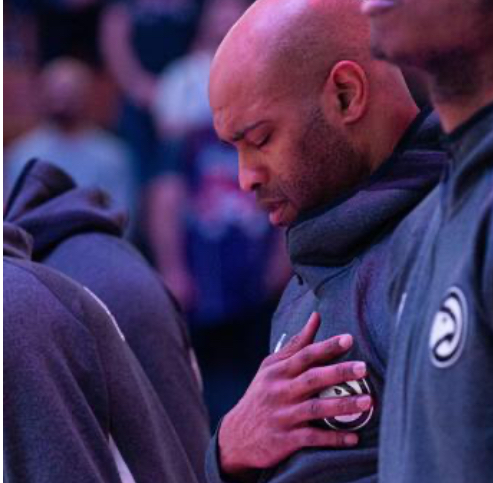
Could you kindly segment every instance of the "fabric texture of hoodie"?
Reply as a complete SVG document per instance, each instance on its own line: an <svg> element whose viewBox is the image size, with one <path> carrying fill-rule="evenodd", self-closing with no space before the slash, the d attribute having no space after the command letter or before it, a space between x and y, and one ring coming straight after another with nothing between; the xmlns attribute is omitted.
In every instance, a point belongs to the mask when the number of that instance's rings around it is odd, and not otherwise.
<svg viewBox="0 0 493 483"><path fill-rule="evenodd" d="M85 483L125 483L166 481L170 482L197 481L182 449L174 429L157 396L127 344L114 319L102 303L88 290L53 269L30 261L33 240L17 226L4 224L4 450L4 475L10 483L58 482Z"/></svg>
<svg viewBox="0 0 493 483"><path fill-rule="evenodd" d="M333 450L327 449L304 449L294 454L275 467L262 473L259 481L320 483L329 481L333 483L351 482L366 483L377 481L378 430L391 324L385 297L387 289L388 275L399 261L391 258L391 239L399 223L426 195L438 182L446 157L438 148L440 128L435 115L423 111L410 126L390 157L364 182L345 196L322 209L309 213L299 220L287 231L288 250L295 274L285 291L273 319L271 335L271 351L275 351L303 328L313 310L320 313L322 322L315 341L320 341L339 334L348 333L355 339L352 349L337 361L360 360L366 362L369 374L362 382L352 382L328 388L330 396L371 394L374 407L369 411L348 417L334 418L318 423L321 427L358 432L361 441L356 447ZM222 481L217 461L217 436L210 446L207 458L207 475L210 483Z"/></svg>
<svg viewBox="0 0 493 483"><path fill-rule="evenodd" d="M483 109L445 138L445 145L451 155L446 175L427 201L429 215L426 232L415 242L417 246L410 262L411 268L403 283L400 279L392 295L394 318L397 322L390 359L382 421L380 460L380 481L384 483L462 483L466 482L485 483L493 481L493 319L493 104Z"/></svg>
<svg viewBox="0 0 493 483"><path fill-rule="evenodd" d="M32 161L25 168L7 201L5 218L26 230L33 238L33 259L57 269L88 288L102 300L116 319L127 341L155 390L179 440L176 444L184 450L184 460L190 465L199 481L204 479L203 461L209 437L208 419L194 368L194 358L185 324L172 298L156 274L138 252L122 238L126 217L113 207L108 197L101 190L77 188L71 179L59 169L45 162Z"/></svg>

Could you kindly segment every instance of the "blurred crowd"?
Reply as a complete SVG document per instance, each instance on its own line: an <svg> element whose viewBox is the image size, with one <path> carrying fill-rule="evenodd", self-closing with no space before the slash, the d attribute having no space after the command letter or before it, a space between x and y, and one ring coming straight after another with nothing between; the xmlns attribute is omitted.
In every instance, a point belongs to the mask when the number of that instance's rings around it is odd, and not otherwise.
<svg viewBox="0 0 493 483"><path fill-rule="evenodd" d="M290 270L285 252L283 232L273 229L250 195L240 191L237 180L237 156L234 149L219 142L214 133L206 89L211 58L226 32L251 2L242 0L7 0L4 4L4 186L8 194L26 163L33 158L40 158L63 168L81 186L99 186L111 194L115 202L131 214L126 236L142 250L156 268L186 313L204 380L204 389L213 424L232 407L247 386L268 349L269 321Z"/></svg>

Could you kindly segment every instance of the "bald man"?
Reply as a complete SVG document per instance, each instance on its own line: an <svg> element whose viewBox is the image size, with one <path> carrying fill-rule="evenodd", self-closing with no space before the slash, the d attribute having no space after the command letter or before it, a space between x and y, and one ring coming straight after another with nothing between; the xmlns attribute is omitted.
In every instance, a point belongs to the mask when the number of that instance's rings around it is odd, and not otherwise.
<svg viewBox="0 0 493 483"><path fill-rule="evenodd" d="M256 2L230 31L217 52L211 71L210 96L215 128L220 138L236 147L239 154L239 181L242 189L253 192L275 226L288 226L287 244L295 275L287 287L273 321L271 351L243 398L223 420L208 453L207 468L209 481L367 482L376 480L379 417L390 325L383 303L388 272L397 261L391 254L406 249L389 240L399 222L435 184L445 157L435 149L439 131L436 121L425 113L419 114L399 70L370 57L369 26L359 11L359 0L261 0ZM321 313L321 324L313 317L300 335L286 344L302 327L312 310ZM326 365L334 356L334 347L340 356L339 365ZM332 342L337 334L352 334L340 337L337 344Z"/></svg>
<svg viewBox="0 0 493 483"><path fill-rule="evenodd" d="M371 20L373 50L378 56L398 64L412 66L423 73L430 88L430 95L446 134L444 142L451 155L447 173L426 203L431 207L427 232L418 240L419 256L414 259L412 277L393 294L395 317L399 319L389 371L382 425L380 480L384 483L461 483L466 482L489 483L493 481L493 277L493 0L434 0L382 1L366 0L362 7Z"/></svg>

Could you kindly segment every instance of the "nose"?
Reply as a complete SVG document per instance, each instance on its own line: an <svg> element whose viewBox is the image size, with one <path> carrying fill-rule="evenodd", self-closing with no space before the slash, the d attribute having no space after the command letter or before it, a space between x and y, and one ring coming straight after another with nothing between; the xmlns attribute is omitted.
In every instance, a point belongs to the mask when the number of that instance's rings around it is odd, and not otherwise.
<svg viewBox="0 0 493 483"><path fill-rule="evenodd" d="M253 192L268 182L268 174L266 168L258 162L248 159L245 155L239 154L238 160L239 162L239 185L242 190L248 192Z"/></svg>

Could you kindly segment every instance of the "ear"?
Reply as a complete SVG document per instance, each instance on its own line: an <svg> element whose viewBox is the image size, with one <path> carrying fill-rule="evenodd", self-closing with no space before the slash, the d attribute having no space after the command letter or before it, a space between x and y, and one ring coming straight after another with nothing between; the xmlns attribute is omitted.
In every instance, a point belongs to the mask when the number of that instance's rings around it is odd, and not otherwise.
<svg viewBox="0 0 493 483"><path fill-rule="evenodd" d="M333 119L344 125L348 125L356 122L362 118L366 112L368 106L369 84L366 74L359 64L353 61L344 60L337 63L331 70L324 86L323 98L324 109L329 116Z"/></svg>

